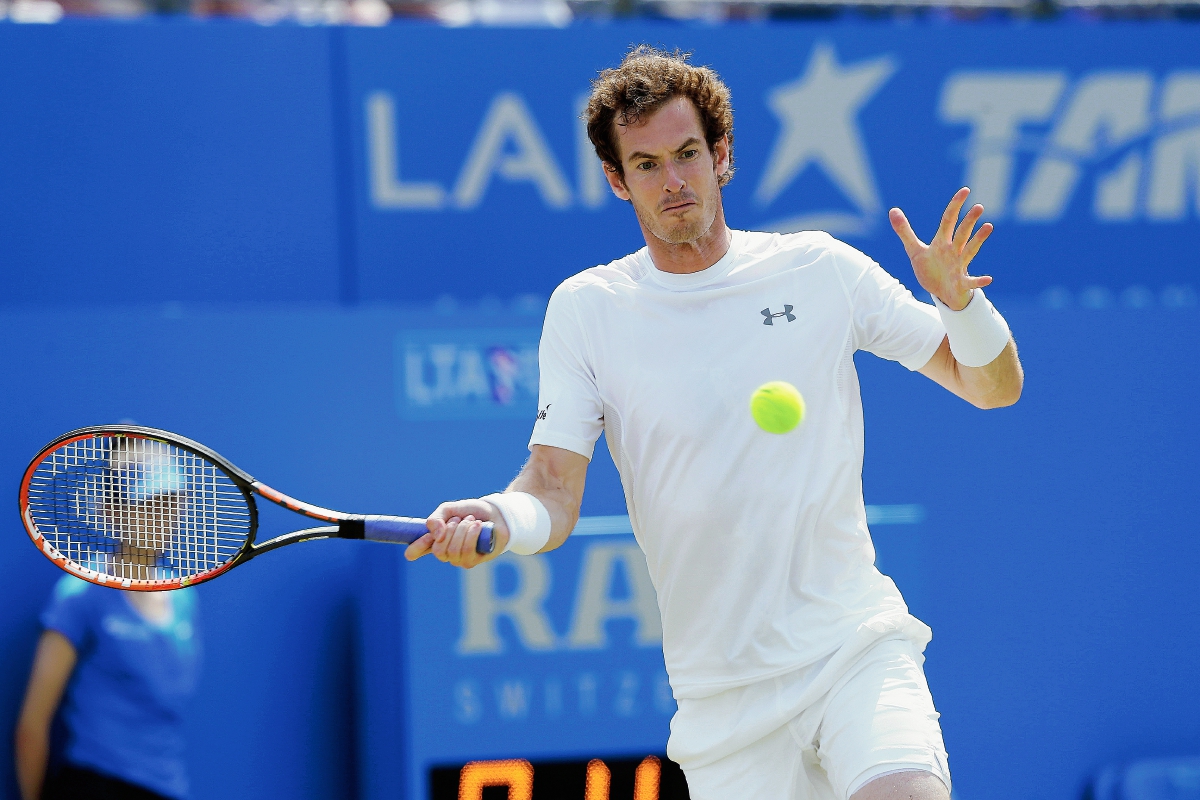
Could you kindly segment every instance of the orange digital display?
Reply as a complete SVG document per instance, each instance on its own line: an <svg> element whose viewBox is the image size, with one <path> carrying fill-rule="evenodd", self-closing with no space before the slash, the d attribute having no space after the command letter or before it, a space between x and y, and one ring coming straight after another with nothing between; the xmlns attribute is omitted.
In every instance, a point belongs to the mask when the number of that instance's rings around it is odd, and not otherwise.
<svg viewBox="0 0 1200 800"><path fill-rule="evenodd" d="M483 800L484 787L506 787L508 800L533 800L533 790L534 768L529 761L522 759L471 762L462 767L460 775L458 800Z"/></svg>
<svg viewBox="0 0 1200 800"><path fill-rule="evenodd" d="M587 767L585 794L585 800L610 800L611 772L604 762L598 759L594 759L588 762Z"/></svg>
<svg viewBox="0 0 1200 800"><path fill-rule="evenodd" d="M638 766L635 772L634 793L634 800L659 800L661 769L661 763L659 759L653 756L647 756Z"/></svg>
<svg viewBox="0 0 1200 800"><path fill-rule="evenodd" d="M686 782L680 767L663 757L650 755L640 758L619 757L572 761L532 762L525 759L484 760L472 761L460 767L436 767L430 771L430 800L688 800Z"/></svg>

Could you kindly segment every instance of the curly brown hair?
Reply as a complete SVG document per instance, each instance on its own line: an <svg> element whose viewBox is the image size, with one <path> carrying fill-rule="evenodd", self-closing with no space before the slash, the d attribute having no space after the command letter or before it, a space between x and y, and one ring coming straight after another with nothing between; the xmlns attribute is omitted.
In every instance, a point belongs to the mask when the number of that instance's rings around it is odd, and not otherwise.
<svg viewBox="0 0 1200 800"><path fill-rule="evenodd" d="M730 155L728 169L718 178L719 186L725 186L733 176L733 116L730 91L712 68L692 66L688 61L692 54L680 51L668 52L642 43L632 47L617 68L603 70L592 83L592 91L584 114L588 135L601 161L624 179L624 175L616 141L617 127L635 124L644 116L649 116L675 97L688 97L698 111L710 151L722 137L728 137Z"/></svg>

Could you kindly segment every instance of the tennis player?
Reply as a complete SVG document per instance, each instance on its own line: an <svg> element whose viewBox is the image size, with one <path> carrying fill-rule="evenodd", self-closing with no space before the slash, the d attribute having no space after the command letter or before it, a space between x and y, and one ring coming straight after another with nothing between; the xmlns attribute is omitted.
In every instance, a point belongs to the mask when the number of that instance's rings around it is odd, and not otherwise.
<svg viewBox="0 0 1200 800"><path fill-rule="evenodd" d="M860 349L903 364L980 408L1008 406L1021 395L1022 372L1008 326L981 291L992 279L967 275L968 266L992 230L976 204L958 221L969 190L955 192L929 245L919 240L899 208L889 214L921 286L932 295L933 305L922 303L870 258L824 233L777 234L730 230L724 217L721 190L734 174L730 92L713 71L688 64L686 57L641 46L596 79L586 112L589 134L615 194L632 205L647 247L564 281L549 300L540 349L540 406L525 468L503 494L442 504L428 519L430 532L409 547L410 560L428 554L467 569L489 559L473 550L482 520L494 521L499 551L532 554L561 546L577 521L592 445L603 430L622 479L630 516L658 595L666 663L677 704L667 752L685 771L693 800L881 800L946 800L951 783L939 722L922 669L930 629L911 615L894 583L876 570L862 495L863 418L853 354ZM792 382L807 399L808 419L793 433L777 436L758 429L747 408L752 390L773 379ZM930 446L957 449L966 465L973 459L970 431L933 430Z"/></svg>

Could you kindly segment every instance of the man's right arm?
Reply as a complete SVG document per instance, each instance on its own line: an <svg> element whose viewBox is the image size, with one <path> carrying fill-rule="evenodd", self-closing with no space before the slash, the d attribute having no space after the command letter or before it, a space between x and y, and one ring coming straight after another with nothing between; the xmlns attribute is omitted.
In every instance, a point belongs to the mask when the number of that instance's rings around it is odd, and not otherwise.
<svg viewBox="0 0 1200 800"><path fill-rule="evenodd" d="M406 558L411 561L431 553L441 561L468 568L493 559L507 548L510 533L504 519L494 504L482 499L469 499L445 503L439 506L427 521L430 532L411 544L406 551ZM542 552L554 549L564 543L578 520L589 460L584 456L566 449L543 445L532 445L530 459L505 492L525 492L537 498L547 510L551 524L550 537ZM496 544L493 554L481 555L474 550L483 521L493 521Z"/></svg>

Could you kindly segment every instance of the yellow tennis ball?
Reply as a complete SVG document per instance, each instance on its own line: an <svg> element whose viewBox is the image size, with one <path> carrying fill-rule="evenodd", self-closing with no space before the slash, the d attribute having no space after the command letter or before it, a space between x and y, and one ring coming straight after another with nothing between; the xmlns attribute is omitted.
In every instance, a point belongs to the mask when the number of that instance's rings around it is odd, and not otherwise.
<svg viewBox="0 0 1200 800"><path fill-rule="evenodd" d="M805 405L803 397L792 384L782 381L773 381L762 385L751 395L750 406L752 416L761 429L769 433L782 434L791 431L804 419Z"/></svg>

